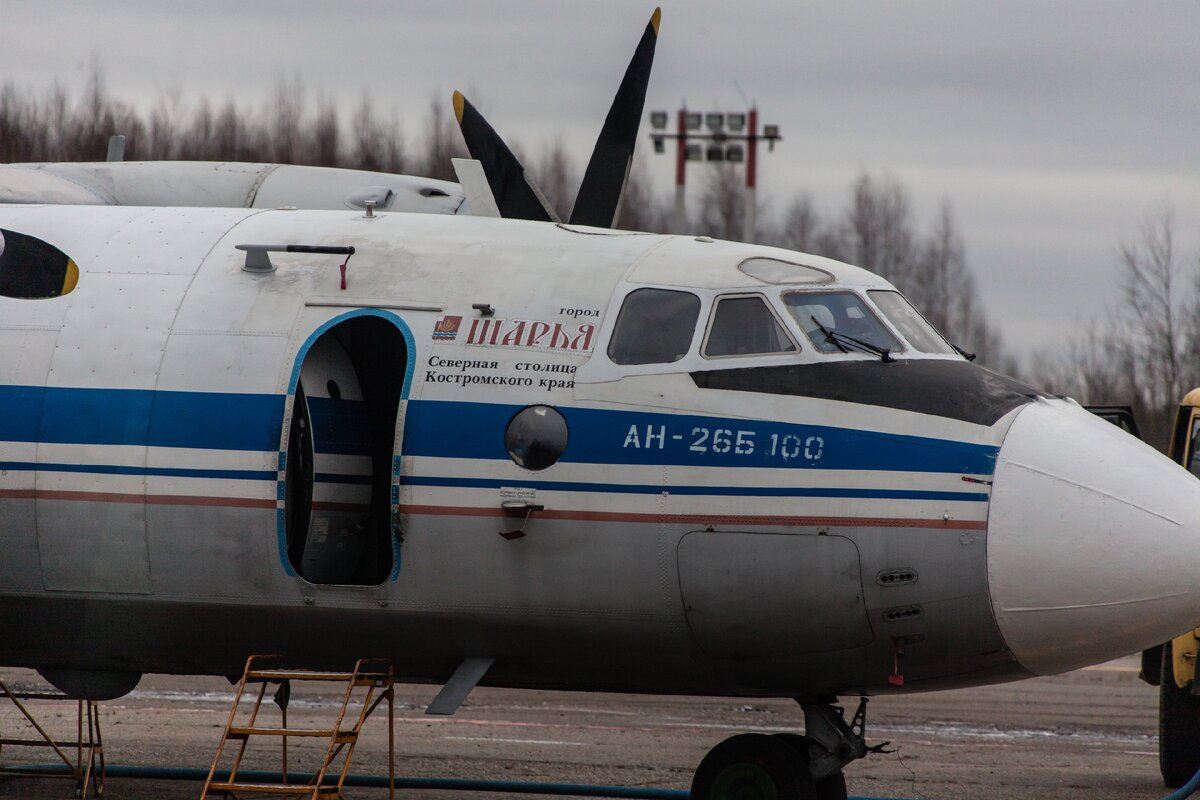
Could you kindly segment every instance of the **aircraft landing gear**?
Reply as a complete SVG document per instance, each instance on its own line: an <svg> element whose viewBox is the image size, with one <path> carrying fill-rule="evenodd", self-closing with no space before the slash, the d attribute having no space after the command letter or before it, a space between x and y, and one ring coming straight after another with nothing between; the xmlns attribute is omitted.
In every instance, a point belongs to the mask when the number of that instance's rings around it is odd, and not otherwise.
<svg viewBox="0 0 1200 800"><path fill-rule="evenodd" d="M847 723L843 708L829 703L811 703L799 700L805 715L806 734L741 734L721 742L708 753L696 770L691 789L692 800L847 800L847 790L842 768L847 764L872 752L883 752L883 745L868 748L864 739L866 701L863 697L853 718Z"/></svg>

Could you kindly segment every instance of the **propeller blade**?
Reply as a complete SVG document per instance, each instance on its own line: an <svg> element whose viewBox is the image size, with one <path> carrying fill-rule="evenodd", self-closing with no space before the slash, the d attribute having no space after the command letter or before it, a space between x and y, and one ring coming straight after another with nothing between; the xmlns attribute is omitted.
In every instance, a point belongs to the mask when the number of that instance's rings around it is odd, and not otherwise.
<svg viewBox="0 0 1200 800"><path fill-rule="evenodd" d="M570 219L570 223L610 228L614 223L631 164L652 66L662 9L656 8L635 51L611 106L587 167Z"/></svg>
<svg viewBox="0 0 1200 800"><path fill-rule="evenodd" d="M453 93L453 107L468 150L473 158L481 162L496 203L502 217L540 221L558 221L557 217L542 195L526 176L524 167L482 115L472 106L459 91Z"/></svg>

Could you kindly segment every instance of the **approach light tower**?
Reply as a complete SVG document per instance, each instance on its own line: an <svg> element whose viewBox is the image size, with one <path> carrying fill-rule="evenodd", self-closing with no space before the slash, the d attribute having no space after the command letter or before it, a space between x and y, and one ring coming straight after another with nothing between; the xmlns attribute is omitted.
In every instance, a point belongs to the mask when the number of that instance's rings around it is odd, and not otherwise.
<svg viewBox="0 0 1200 800"><path fill-rule="evenodd" d="M665 153L665 139L676 139L676 180L673 233L686 233L686 207L685 200L686 166L688 161L744 163L746 172L743 240L751 244L755 237L755 199L757 175L757 144L761 139L767 141L769 151L773 151L775 142L781 140L778 125L764 125L762 134L758 134L758 111L752 107L747 112L711 113L690 112L684 107L677 112L677 133L667 133L668 112L652 111L650 115L654 153Z"/></svg>

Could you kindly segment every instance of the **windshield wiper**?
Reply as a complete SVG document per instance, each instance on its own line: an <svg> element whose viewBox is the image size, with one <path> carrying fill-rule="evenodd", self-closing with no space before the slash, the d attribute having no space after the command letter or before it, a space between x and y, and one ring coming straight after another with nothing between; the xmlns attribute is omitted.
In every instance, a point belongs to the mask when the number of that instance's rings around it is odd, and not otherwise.
<svg viewBox="0 0 1200 800"><path fill-rule="evenodd" d="M810 315L810 317L814 323L825 335L827 342L835 345L841 352L845 353L850 352L838 339L834 337L831 331L818 321L815 315Z"/></svg>
<svg viewBox="0 0 1200 800"><path fill-rule="evenodd" d="M968 361L974 361L977 356L975 353L971 353L964 350L955 344L951 343L951 346L957 353Z"/></svg>
<svg viewBox="0 0 1200 800"><path fill-rule="evenodd" d="M890 349L873 344L827 328L817 320L815 316L811 316L813 321L826 337L826 341L837 346L841 352L849 352L847 345L859 351L880 356L883 363L890 363L896 360L890 356Z"/></svg>

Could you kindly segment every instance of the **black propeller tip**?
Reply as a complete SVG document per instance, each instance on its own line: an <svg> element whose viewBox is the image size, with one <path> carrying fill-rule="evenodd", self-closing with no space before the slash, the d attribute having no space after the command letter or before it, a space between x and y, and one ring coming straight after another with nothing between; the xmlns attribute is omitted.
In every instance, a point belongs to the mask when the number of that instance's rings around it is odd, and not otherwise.
<svg viewBox="0 0 1200 800"><path fill-rule="evenodd" d="M631 164L651 72L661 19L661 9L656 7L637 46L614 98L590 159L569 222L599 227L613 227Z"/></svg>

